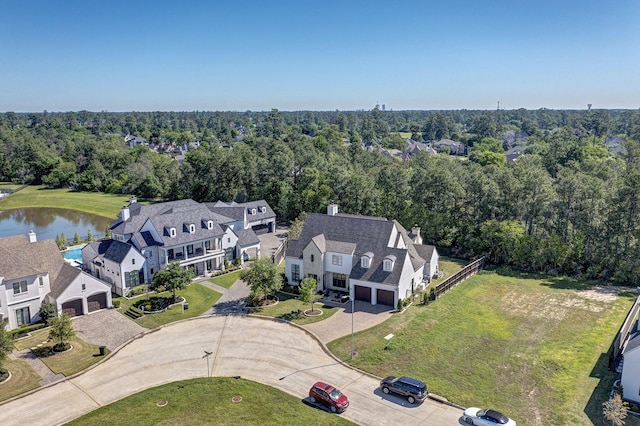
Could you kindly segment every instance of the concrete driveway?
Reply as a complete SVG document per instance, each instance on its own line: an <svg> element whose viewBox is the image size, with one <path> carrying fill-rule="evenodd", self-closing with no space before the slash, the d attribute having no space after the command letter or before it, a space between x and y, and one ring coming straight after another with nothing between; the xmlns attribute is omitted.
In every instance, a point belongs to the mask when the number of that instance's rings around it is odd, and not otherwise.
<svg viewBox="0 0 640 426"><path fill-rule="evenodd" d="M342 416L356 423L364 425L388 425L407 424L430 425L459 425L461 410L429 400L419 406L410 406L402 399L384 395L377 390L378 379L343 365L323 350L317 340L300 328L283 322L243 316L207 316L172 324L150 332L126 345L102 363L74 377L41 389L17 399L0 405L0 424L62 424L97 408L148 388L173 381L208 376L238 376L278 388L301 399L307 397L309 386L317 380L324 380L335 385L349 396L352 405ZM205 350L212 353L208 360L204 358Z"/></svg>
<svg viewBox="0 0 640 426"><path fill-rule="evenodd" d="M72 319L73 327L78 337L83 340L90 343L101 346L106 346L111 352L137 335L141 334L147 330L114 309L106 309L86 315L76 317Z"/></svg>

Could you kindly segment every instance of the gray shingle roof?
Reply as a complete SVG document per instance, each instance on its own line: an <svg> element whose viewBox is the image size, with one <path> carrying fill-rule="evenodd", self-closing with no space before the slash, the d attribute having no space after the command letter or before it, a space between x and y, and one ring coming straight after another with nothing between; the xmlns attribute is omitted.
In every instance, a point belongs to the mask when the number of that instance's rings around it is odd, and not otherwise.
<svg viewBox="0 0 640 426"><path fill-rule="evenodd" d="M63 292L82 272L81 270L65 263L64 262L58 275L54 281L52 281L50 286L51 290L50 295L56 300Z"/></svg>
<svg viewBox="0 0 640 426"><path fill-rule="evenodd" d="M55 242L51 239L30 243L26 236L20 235L10 237L0 238L0 276L3 276L5 280L9 280L39 274L44 274L49 273L51 282L54 281L63 265L65 264L64 259Z"/></svg>
<svg viewBox="0 0 640 426"><path fill-rule="evenodd" d="M90 243L88 246L95 254L117 263L121 263L129 252L129 250L134 249L131 245L111 239L108 239ZM89 249L84 247L83 251Z"/></svg>
<svg viewBox="0 0 640 426"><path fill-rule="evenodd" d="M246 247L261 243L259 239L254 232L250 229L244 230L234 231L238 237L238 244L242 247Z"/></svg>
<svg viewBox="0 0 640 426"><path fill-rule="evenodd" d="M274 212L265 200L259 200L243 203L235 203L237 202L226 203L219 201L212 203L205 203L208 208L213 212L226 216L235 220L236 221L244 221L246 210L247 214L246 217L248 221L254 221L275 218L276 216ZM256 214L249 214L248 212L255 208L256 210ZM261 207L266 211L263 212L259 211Z"/></svg>
<svg viewBox="0 0 640 426"><path fill-rule="evenodd" d="M353 262L350 277L356 279L381 283L392 284L398 283L405 260L409 258L415 271L425 263L402 227L398 222L382 218L340 214L332 216L312 213L307 215L303 228L298 239L289 241L286 257L298 258L302 256L304 248L312 241L324 251L332 251L343 253L353 254ZM401 238L408 249L387 247L394 229L398 230L398 236L394 242L394 246ZM395 258L393 271L383 271L383 261L384 257ZM360 258L365 254L373 257L369 268L361 268Z"/></svg>

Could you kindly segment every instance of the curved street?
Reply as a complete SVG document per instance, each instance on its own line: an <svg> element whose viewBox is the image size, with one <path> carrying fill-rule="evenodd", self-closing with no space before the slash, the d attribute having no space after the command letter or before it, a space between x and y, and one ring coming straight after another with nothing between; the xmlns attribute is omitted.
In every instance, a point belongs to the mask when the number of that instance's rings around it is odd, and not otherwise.
<svg viewBox="0 0 640 426"><path fill-rule="evenodd" d="M225 316L207 316L172 324L149 332L125 345L105 361L78 375L0 405L0 424L62 424L95 409L148 388L179 380L210 376L238 376L278 388L301 399L307 396L309 387L317 380L323 380L335 385L350 397L351 405L342 416L356 423L364 425L408 424L425 425L459 425L461 410L429 400L419 406L411 406L403 399L382 394L378 389L378 380L342 364L326 352L316 338L302 329L287 323L261 318L229 315ZM165 398L171 401L171 394Z"/></svg>

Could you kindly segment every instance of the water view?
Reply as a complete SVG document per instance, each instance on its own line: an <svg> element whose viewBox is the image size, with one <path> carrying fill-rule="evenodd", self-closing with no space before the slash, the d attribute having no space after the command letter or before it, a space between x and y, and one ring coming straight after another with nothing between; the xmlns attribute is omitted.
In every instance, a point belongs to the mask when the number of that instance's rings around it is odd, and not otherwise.
<svg viewBox="0 0 640 426"><path fill-rule="evenodd" d="M68 241L73 239L76 232L80 235L80 239L86 239L90 230L95 239L104 236L106 228L112 220L99 216L74 210L55 208L20 208L0 211L0 237L4 237L16 235L27 235L31 229L35 232L38 240L55 239L57 235L64 234Z"/></svg>

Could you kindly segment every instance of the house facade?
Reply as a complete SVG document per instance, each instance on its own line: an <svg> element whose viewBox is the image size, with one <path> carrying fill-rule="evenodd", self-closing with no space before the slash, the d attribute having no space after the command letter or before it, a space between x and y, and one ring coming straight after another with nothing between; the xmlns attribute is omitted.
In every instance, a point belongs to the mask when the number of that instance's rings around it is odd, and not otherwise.
<svg viewBox="0 0 640 426"><path fill-rule="evenodd" d="M150 283L157 271L164 269L172 262L179 262L181 266L192 269L196 276L205 276L213 272L223 270L226 262L234 262L237 258L241 262L260 257L260 243L252 228L252 222L243 218L247 208L242 205L216 207L214 203L204 204L189 199L149 205L141 205L132 197L130 204L124 207L111 226L112 238L85 246L82 251L83 268L112 285L113 291L119 294L127 294L128 289L142 283ZM225 212L240 212L243 216L228 217Z"/></svg>
<svg viewBox="0 0 640 426"><path fill-rule="evenodd" d="M623 366L621 378L621 383L623 390L623 398L636 404L640 404L640 332L635 332L629 339L623 351Z"/></svg>
<svg viewBox="0 0 640 426"><path fill-rule="evenodd" d="M338 214L338 207L330 204L327 214L308 214L298 240L290 240L285 259L285 273L289 282L295 285L308 276L316 279L318 290L324 291L328 290L346 292L353 298L374 304L380 304L396 307L399 299L404 299L423 288L425 282L430 280L437 271L438 255L434 246L422 245L418 227L414 227L411 233L406 231L398 222L376 217Z"/></svg>
<svg viewBox="0 0 640 426"><path fill-rule="evenodd" d="M0 320L7 321L9 331L39 320L39 310L42 303L46 301L55 305L59 313L63 312L72 316L85 314L112 306L111 293L109 286L88 274L65 263L64 258L53 240L37 241L35 233L31 232L28 238L17 236L0 238L0 311Z"/></svg>

